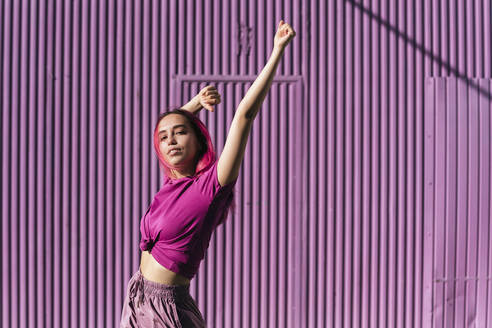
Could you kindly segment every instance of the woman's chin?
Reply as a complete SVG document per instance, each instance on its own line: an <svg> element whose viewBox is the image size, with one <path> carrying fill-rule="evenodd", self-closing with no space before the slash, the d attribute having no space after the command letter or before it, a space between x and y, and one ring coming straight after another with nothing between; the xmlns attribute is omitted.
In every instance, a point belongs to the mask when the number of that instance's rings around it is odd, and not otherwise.
<svg viewBox="0 0 492 328"><path fill-rule="evenodd" d="M174 157L168 159L167 161L170 165L171 166L176 168L180 167L183 163L182 162L178 157L177 159L174 155Z"/></svg>
<svg viewBox="0 0 492 328"><path fill-rule="evenodd" d="M167 159L167 162L173 167L178 169L179 168L183 168L187 166L187 164L185 160L182 156L178 155L176 155Z"/></svg>

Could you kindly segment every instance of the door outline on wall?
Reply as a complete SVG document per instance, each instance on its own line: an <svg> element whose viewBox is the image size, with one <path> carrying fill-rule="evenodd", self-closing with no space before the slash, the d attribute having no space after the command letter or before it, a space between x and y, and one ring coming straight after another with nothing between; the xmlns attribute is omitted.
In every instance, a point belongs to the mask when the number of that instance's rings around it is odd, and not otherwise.
<svg viewBox="0 0 492 328"><path fill-rule="evenodd" d="M491 290L480 286L489 285L490 277L484 274L484 266L491 267L481 255L488 250L492 236L488 218L480 204L484 202L482 192L490 188L491 181L490 162L491 164L490 135L492 128L491 114L492 102L489 95L492 88L492 79L474 79L466 80L454 77L430 77L425 80L424 175L423 305L423 326L458 326L484 323L486 315L484 300L490 298ZM486 201L489 203L491 194L489 189ZM488 226L483 229L484 221Z"/></svg>
<svg viewBox="0 0 492 328"><path fill-rule="evenodd" d="M278 76L272 82L272 87L276 84L287 84L287 87L292 86L295 90L293 107L287 104L287 108L293 108L291 119L293 128L292 134L294 137L289 139L288 149L294 149L294 153L289 151L289 160L293 165L293 170L288 172L294 172L293 183L286 182L289 189L289 200L296 200L289 203L288 217L298 217L293 222L293 228L289 235L293 240L289 245L287 255L289 262L294 264L286 275L290 278L289 285L290 289L288 295L290 302L287 325L289 327L299 327L305 315L304 296L304 290L302 283L307 275L306 269L302 266L304 253L306 249L303 226L306 221L305 210L303 206L305 197L303 193L307 175L305 170L307 163L305 153L306 140L303 129L304 120L303 95L303 78L299 76ZM171 104L184 104L190 99L183 99L193 95L185 95L183 88L186 83L190 83L207 84L216 85L220 83L252 84L257 76L205 75L173 75L171 86ZM253 131L247 144L252 143ZM262 107L266 105L266 100Z"/></svg>

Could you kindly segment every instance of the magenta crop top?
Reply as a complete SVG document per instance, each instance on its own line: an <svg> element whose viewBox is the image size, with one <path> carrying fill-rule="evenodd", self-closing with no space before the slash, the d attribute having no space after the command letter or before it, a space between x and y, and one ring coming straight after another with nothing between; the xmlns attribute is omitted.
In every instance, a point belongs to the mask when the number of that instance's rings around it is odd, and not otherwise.
<svg viewBox="0 0 492 328"><path fill-rule="evenodd" d="M140 231L142 235L140 243L140 249L149 251L159 264L170 270L191 279L197 273L199 265L204 256L209 244L212 234L226 211L225 206L232 193L235 181L225 186L220 186L217 176L217 161L199 177L185 177L177 179L166 178L161 188L156 194L152 202L140 223Z"/></svg>

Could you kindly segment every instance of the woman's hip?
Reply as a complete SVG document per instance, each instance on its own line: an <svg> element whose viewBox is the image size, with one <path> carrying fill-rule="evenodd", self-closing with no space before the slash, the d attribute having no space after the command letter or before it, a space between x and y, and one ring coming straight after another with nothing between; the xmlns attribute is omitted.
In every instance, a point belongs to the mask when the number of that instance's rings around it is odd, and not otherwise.
<svg viewBox="0 0 492 328"><path fill-rule="evenodd" d="M123 306L120 327L205 327L205 322L195 302L189 293L189 285L181 285L173 286L158 283L145 279L139 269L132 277L128 283L127 292Z"/></svg>

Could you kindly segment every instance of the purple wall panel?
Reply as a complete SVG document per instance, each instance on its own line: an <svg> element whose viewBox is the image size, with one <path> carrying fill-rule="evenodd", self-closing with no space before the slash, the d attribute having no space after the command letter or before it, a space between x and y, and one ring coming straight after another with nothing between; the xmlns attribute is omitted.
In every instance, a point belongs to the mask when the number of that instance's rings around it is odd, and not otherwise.
<svg viewBox="0 0 492 328"><path fill-rule="evenodd" d="M491 326L490 279L492 272L490 253L492 236L491 213L491 143L492 131L490 91L491 79L474 79L467 83L456 78L428 78L426 84L426 110L425 155L426 159L424 220L425 224L424 232L425 240L424 253L430 255L425 257L424 288L424 322L433 327L487 327Z"/></svg>
<svg viewBox="0 0 492 328"><path fill-rule="evenodd" d="M0 3L1 209L2 261L0 322L3 327L117 327L126 285L139 263L139 220L162 181L152 147L152 129L159 111L180 104L207 82L217 83L224 96L216 114L199 114L208 124L220 153L237 103L270 53L277 21L283 17L297 29L297 37L287 51L274 84L254 127L238 188L238 207L225 226L219 227L192 289L210 327L412 327L482 325L492 316L489 287L492 261L485 262L490 248L490 144L489 80L492 76L490 1L335 0L249 1L22 1L4 1ZM458 278L454 284L443 282L450 275ZM450 81L427 77L454 77Z"/></svg>

